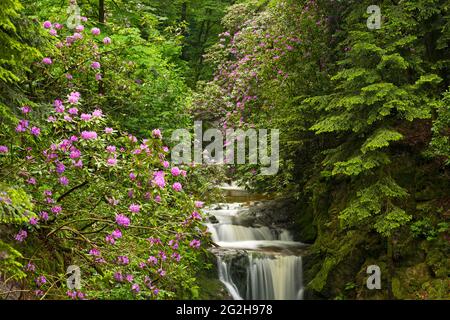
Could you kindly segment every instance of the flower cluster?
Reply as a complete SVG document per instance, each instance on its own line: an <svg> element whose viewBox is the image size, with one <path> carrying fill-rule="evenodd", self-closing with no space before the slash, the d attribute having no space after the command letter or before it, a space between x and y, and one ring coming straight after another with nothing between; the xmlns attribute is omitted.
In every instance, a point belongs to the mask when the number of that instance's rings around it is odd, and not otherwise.
<svg viewBox="0 0 450 320"><path fill-rule="evenodd" d="M188 168L171 166L168 160L169 148L163 144L163 135L161 129L154 129L149 139L142 139L110 126L108 117L98 108L93 110L85 106L84 89L69 85L67 91L52 99L52 107L45 126L38 122L40 118L27 104L20 108L23 117L16 125L17 136L13 143L1 140L0 151L0 164L10 165L17 184L33 197L33 212L24 212L25 220L18 224L17 232L13 238L18 246L24 246L31 241L46 244L38 247L42 250L53 245L52 250L59 250L62 243L81 259L77 262L83 270L83 281L93 281L98 275L92 266L109 274L117 281L119 287L125 287L135 297L164 297L168 292L182 288L182 283L194 278L196 270L192 263L200 253L200 238L206 234L201 223L201 202L194 203L191 196L184 191L188 186ZM62 289L52 283L56 277L45 265L46 255L37 251L35 264L28 263L25 269L34 276L32 282L36 289L35 295L52 298L64 296L70 299L98 298L104 294L104 288L100 286L85 292ZM94 26L88 33L81 24L63 40L64 28L62 24L45 21L43 26L55 40L57 49L70 51L91 37L98 37L102 32ZM102 81L101 62L98 57L86 63L86 70L95 69L95 80ZM40 66L48 70L61 63L57 54L44 58ZM98 45L109 45L113 41L108 37L98 40ZM71 80L77 77L77 73L65 74L66 79ZM6 203L9 195L1 196L0 201ZM111 290L124 291L113 284Z"/></svg>

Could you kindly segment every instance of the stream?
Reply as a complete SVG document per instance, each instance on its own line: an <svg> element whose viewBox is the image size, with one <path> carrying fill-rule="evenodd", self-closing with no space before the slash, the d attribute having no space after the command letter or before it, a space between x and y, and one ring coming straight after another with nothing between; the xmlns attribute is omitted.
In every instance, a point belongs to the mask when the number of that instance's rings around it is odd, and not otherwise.
<svg viewBox="0 0 450 320"><path fill-rule="evenodd" d="M226 203L219 203L209 206L205 210L209 217L207 225L213 241L218 246L211 249L217 258L219 279L224 285L233 299L238 300L299 300L303 298L303 281L302 258L306 244L294 241L289 231L283 229L254 224L247 216L249 208L265 200L258 196L253 196L236 187L224 187Z"/></svg>

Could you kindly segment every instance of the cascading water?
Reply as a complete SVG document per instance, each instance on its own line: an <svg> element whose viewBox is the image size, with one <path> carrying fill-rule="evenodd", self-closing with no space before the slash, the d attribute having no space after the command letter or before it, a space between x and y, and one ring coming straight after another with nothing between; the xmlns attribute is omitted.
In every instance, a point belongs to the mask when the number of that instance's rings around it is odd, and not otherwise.
<svg viewBox="0 0 450 320"><path fill-rule="evenodd" d="M271 229L266 226L254 226L242 225L240 220L241 214L246 212L246 208L240 203L220 204L214 209L210 208L206 211L217 219L217 223L208 223L208 228L211 232L213 241L220 247L216 249L218 265L219 278L225 286L232 297L236 300L244 299L255 300L269 299L282 300L297 300L303 298L302 268L302 258L295 250L305 245L298 242L294 242L291 235L287 230Z"/></svg>

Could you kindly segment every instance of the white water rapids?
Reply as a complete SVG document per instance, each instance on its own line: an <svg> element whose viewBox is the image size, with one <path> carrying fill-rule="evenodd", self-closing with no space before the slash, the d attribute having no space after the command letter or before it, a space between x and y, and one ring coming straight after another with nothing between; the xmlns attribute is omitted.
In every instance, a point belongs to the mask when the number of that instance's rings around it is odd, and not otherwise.
<svg viewBox="0 0 450 320"><path fill-rule="evenodd" d="M208 223L207 225L213 240L219 247L216 251L218 262L219 278L225 286L232 297L236 300L246 299L251 300L297 300L303 298L302 268L302 258L293 250L304 245L302 243L294 242L290 233L286 230L277 230L264 226L248 226L241 225L239 219L241 213L246 211L246 207L239 203L227 203L214 206L206 211L217 219L216 223Z"/></svg>

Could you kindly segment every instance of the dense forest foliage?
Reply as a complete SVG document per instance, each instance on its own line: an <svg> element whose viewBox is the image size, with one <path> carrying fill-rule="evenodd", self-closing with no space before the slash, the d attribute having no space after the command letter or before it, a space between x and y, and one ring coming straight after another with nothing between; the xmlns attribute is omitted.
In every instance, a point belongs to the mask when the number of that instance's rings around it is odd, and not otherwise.
<svg viewBox="0 0 450 320"><path fill-rule="evenodd" d="M0 10L0 281L27 299L194 299L207 297L199 274L210 272L211 257L207 250L211 240L203 222L202 203L213 200L218 182L229 178L240 182L252 191L296 199L299 208L293 213L297 240L311 244L304 268L308 297L332 299L448 299L449 276L450 150L450 0L367 1L363 0L114 0L43 1L2 0ZM206 127L280 130L280 169L276 175L259 175L260 167L254 164L214 166L170 164L171 132L183 128L193 129L193 120L203 120ZM378 264L384 273L382 290L369 291L360 289L370 264ZM77 264L83 271L83 290L67 290L66 267ZM381 28L369 29L367 8L374 3L381 8Z"/></svg>
<svg viewBox="0 0 450 320"><path fill-rule="evenodd" d="M331 298L375 298L355 289L364 279L366 267L375 261L384 263L382 268L389 276L377 297L414 298L447 298L449 262L448 258L449 172L449 131L450 3L446 1L377 1L384 14L380 30L370 30L366 24L369 14L364 13L372 1L247 1L232 6L223 20L225 29L218 43L208 52L208 58L218 66L214 79L204 85L196 96L195 111L207 119L218 121L225 127L281 128L280 171L276 176L255 175L255 166L249 165L236 168L252 188L297 197L301 207L297 217L303 238L314 243L311 250L316 257L306 265L310 288L315 295Z"/></svg>

